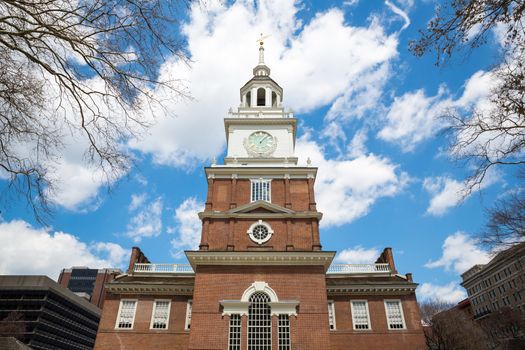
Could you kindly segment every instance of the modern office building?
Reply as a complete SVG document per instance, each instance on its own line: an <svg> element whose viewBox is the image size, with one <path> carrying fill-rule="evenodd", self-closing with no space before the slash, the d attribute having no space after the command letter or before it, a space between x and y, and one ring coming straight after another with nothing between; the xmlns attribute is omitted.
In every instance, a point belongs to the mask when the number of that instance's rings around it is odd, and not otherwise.
<svg viewBox="0 0 525 350"><path fill-rule="evenodd" d="M363 349L416 350L426 348L412 275L397 272L391 248L386 248L373 264L331 264L336 252L322 250L319 225L322 215L316 208L314 188L317 170L310 162L300 166L295 153L297 119L283 108L283 89L270 76L270 68L264 64L264 49L261 41L258 64L253 70L253 76L240 90L240 107L224 119L227 147L227 153L223 163L204 168L208 184L206 205L198 215L203 224L199 249L185 252L190 265L152 264L138 248L134 248L127 273L106 284L106 299L95 346L96 350L124 349L288 350Z"/></svg>
<svg viewBox="0 0 525 350"><path fill-rule="evenodd" d="M101 309L104 301L104 284L114 279L118 275L123 272L119 269L113 268L95 269L91 269L87 267L70 267L72 268L63 269L60 274L58 280L59 284L67 288L76 294L86 299Z"/></svg>
<svg viewBox="0 0 525 350"><path fill-rule="evenodd" d="M0 337L14 337L33 349L55 349L88 350L93 349L100 317L100 309L55 282L46 276L15 276L0 276Z"/></svg>

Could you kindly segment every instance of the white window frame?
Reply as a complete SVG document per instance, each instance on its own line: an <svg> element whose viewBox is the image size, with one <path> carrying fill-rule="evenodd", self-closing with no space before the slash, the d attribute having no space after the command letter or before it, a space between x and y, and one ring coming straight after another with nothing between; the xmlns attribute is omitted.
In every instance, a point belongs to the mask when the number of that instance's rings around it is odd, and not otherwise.
<svg viewBox="0 0 525 350"><path fill-rule="evenodd" d="M192 299L189 299L187 302L186 312L185 321L185 328L183 328L187 331L189 331L191 326L192 306L193 307L192 303Z"/></svg>
<svg viewBox="0 0 525 350"><path fill-rule="evenodd" d="M136 313L138 306L138 299L121 299L119 304L119 308L115 324L115 329L120 330L131 330L134 328L134 324ZM133 313L133 317L131 323L131 327L129 328L123 328L119 327L120 320L122 309L123 303L126 301L132 301L136 304L135 305Z"/></svg>
<svg viewBox="0 0 525 350"><path fill-rule="evenodd" d="M240 314L232 314L230 317L229 323L228 334L228 350L234 350L241 349L242 343L242 318ZM234 332L233 329L238 330L238 332L235 331L235 334L238 334L239 338L239 340L238 344L232 344L232 335Z"/></svg>
<svg viewBox="0 0 525 350"><path fill-rule="evenodd" d="M370 315L369 311L368 300L364 299L351 299L350 302L351 311L352 321L353 330L360 331L370 331L372 330L371 323ZM354 315L354 307L353 303L355 302L364 302L365 304L366 311L367 315L367 319L368 327L367 329L357 328L356 329L356 325Z"/></svg>
<svg viewBox="0 0 525 350"><path fill-rule="evenodd" d="M258 183L263 182L268 183L268 200L264 199L261 199L267 202L271 203L271 183L272 179L258 178L260 179L250 179L250 202L254 202L255 200L253 197L253 187L255 183Z"/></svg>
<svg viewBox="0 0 525 350"><path fill-rule="evenodd" d="M333 328L334 329L330 328L331 331L336 330L337 330L336 321L335 307L335 303L334 300L328 300L328 313L329 323L329 327L331 326L330 321L330 312L332 316Z"/></svg>
<svg viewBox="0 0 525 350"><path fill-rule="evenodd" d="M247 231L247 233L252 241L260 245L270 240L274 233L274 232L270 225L262 220L258 220L251 225ZM264 238L260 239L255 237L253 234L253 230L260 225L265 226L268 231L268 235Z"/></svg>
<svg viewBox="0 0 525 350"><path fill-rule="evenodd" d="M150 330L160 330L158 331L168 330L169 326L169 322L171 309L171 299L155 299L153 302L152 312L151 317L150 326ZM157 302L168 302L166 325L166 327L164 328L153 328L154 321L156 309L157 307Z"/></svg>
<svg viewBox="0 0 525 350"><path fill-rule="evenodd" d="M404 316L403 305L402 301L399 299L385 299L384 302L385 314L386 316L387 326L389 330L397 331L398 330L406 330L406 321ZM387 306L387 302L396 302L399 304L400 308L400 312L403 325L403 327L401 328L391 328L390 326L388 310Z"/></svg>

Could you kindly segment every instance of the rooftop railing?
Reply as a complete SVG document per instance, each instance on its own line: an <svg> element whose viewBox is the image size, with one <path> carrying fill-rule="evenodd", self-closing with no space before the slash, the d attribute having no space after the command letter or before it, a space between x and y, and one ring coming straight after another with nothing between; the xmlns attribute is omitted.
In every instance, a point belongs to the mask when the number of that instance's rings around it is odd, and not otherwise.
<svg viewBox="0 0 525 350"><path fill-rule="evenodd" d="M348 274L371 273L387 273L392 272L388 263L377 263L375 264L332 264L329 268L327 272L329 274Z"/></svg>
<svg viewBox="0 0 525 350"><path fill-rule="evenodd" d="M135 263L133 272L146 273L186 273L190 274L194 273L194 272L190 264L165 264L143 263Z"/></svg>
<svg viewBox="0 0 525 350"><path fill-rule="evenodd" d="M327 271L328 274L357 274L364 273L362 274L375 273L388 273L392 272L388 263L377 263L375 264L332 264ZM139 273L178 273L191 274L194 272L190 264L165 264L143 263L135 263L133 271Z"/></svg>

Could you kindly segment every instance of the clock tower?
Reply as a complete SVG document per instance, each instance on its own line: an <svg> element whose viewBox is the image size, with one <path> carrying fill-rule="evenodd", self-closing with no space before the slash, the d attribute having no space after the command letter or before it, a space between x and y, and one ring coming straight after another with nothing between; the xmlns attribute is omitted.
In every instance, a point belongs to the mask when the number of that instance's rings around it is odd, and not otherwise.
<svg viewBox="0 0 525 350"><path fill-rule="evenodd" d="M199 250L185 252L195 272L195 286L192 304L192 328L189 341L189 349L231 349L288 350L293 342L295 349L329 349L328 317L325 273L336 253L322 251L319 236L319 224L322 214L316 210L314 187L317 168L309 166L298 166L294 152L297 121L283 106L283 89L270 76L270 68L264 63L264 45L260 40L258 65L253 69L253 76L240 90L240 104L236 111L230 110L224 121L227 144L227 153L223 164L213 164L205 169L208 181L208 190L205 208L199 215L203 225Z"/></svg>

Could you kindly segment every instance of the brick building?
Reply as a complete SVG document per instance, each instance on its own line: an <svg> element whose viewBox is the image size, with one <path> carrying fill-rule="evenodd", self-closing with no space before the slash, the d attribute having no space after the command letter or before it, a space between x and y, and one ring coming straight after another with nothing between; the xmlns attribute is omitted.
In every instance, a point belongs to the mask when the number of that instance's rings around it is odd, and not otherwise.
<svg viewBox="0 0 525 350"><path fill-rule="evenodd" d="M104 297L104 284L110 282L118 275L123 272L119 269L106 268L100 269L91 269L87 267L70 267L72 268L63 269L60 274L58 280L59 284L67 288L79 296L84 298L101 309L103 307Z"/></svg>
<svg viewBox="0 0 525 350"><path fill-rule="evenodd" d="M402 275L396 270L392 250L387 247L374 264L332 265L336 252L322 250L318 225L323 215L316 208L314 185L317 169L308 162L306 166L300 166L294 154L297 120L282 107L283 90L270 76L270 70L264 63L264 49L261 42L258 65L253 69L253 76L240 90L240 107L224 119L227 143L227 152L223 165L212 164L204 169L209 183L205 209L198 215L202 222L201 242L198 250L185 252L190 265L152 264L138 248L133 248L128 272L106 285L107 294L96 342L95 349L146 349L155 348L178 349L278 350L301 349L384 349L397 350L424 349L424 340L415 293L416 286L410 274Z"/></svg>

